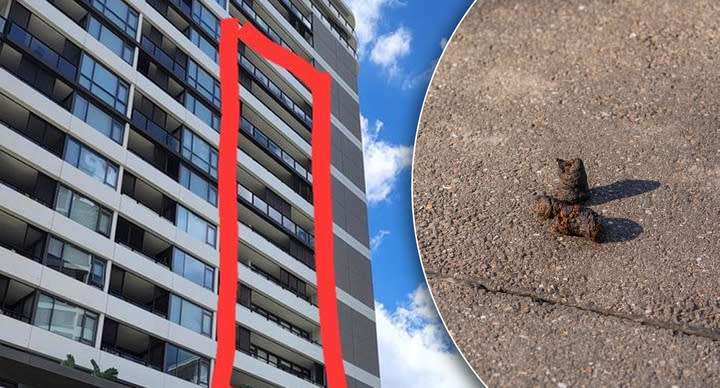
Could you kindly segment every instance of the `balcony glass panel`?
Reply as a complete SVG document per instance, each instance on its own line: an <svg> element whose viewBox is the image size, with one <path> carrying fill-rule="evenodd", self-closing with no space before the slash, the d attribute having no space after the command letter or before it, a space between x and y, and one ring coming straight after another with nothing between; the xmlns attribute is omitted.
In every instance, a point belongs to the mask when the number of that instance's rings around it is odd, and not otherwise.
<svg viewBox="0 0 720 388"><path fill-rule="evenodd" d="M58 193L55 204L54 209L63 215L85 226L106 236L110 235L110 227L112 215L109 211L102 208L91 200L72 191L64 186L58 187Z"/></svg>
<svg viewBox="0 0 720 388"><path fill-rule="evenodd" d="M128 34L128 36L134 39L136 35L138 20L138 14L134 9L130 7L122 0L91 0L92 6L104 15L113 23L122 30Z"/></svg>
<svg viewBox="0 0 720 388"><path fill-rule="evenodd" d="M38 300L34 322L35 326L40 327L65 337L88 344L92 346L95 342L95 335L97 330L98 314L86 310L45 294L40 294Z"/></svg>
<svg viewBox="0 0 720 388"><path fill-rule="evenodd" d="M173 253L172 268L174 272L195 283L210 290L213 290L214 269L187 253L177 248L173 248Z"/></svg>
<svg viewBox="0 0 720 388"><path fill-rule="evenodd" d="M74 94L72 113L92 127L119 144L122 144L124 131L124 124L123 124L78 94Z"/></svg>
<svg viewBox="0 0 720 388"><path fill-rule="evenodd" d="M89 15L87 29L90 34L130 65L133 63L134 49L131 45L128 44L100 22L100 21Z"/></svg>
<svg viewBox="0 0 720 388"><path fill-rule="evenodd" d="M115 188L117 184L118 170L118 166L110 162L106 159L82 144L71 138L67 139L65 154L64 160L99 181Z"/></svg>
<svg viewBox="0 0 720 388"><path fill-rule="evenodd" d="M87 54L83 53L81 61L80 72L78 82L89 91L102 100L124 115L126 114L129 91L129 85L104 67Z"/></svg>
<svg viewBox="0 0 720 388"><path fill-rule="evenodd" d="M105 262L99 259L93 255L82 250L69 243L66 243L54 237L50 237L48 247L47 265L52 268L76 279L82 282L102 289L104 285L105 267Z"/></svg>

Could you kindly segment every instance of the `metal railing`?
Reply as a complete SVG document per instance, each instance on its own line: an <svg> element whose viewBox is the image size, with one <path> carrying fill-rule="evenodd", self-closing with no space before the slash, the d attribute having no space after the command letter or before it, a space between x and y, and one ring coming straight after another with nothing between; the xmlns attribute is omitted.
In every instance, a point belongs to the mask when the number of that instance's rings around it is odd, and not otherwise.
<svg viewBox="0 0 720 388"><path fill-rule="evenodd" d="M267 320L274 323L285 330L314 344L319 344L317 341L313 340L308 332L299 328L285 320L275 315L253 303L251 306L250 310L255 313L261 316Z"/></svg>
<svg viewBox="0 0 720 388"><path fill-rule="evenodd" d="M131 123L137 128L143 131L162 144L166 146L170 149L178 153L180 152L180 141L169 133L162 127L148 118L137 109L133 109Z"/></svg>
<svg viewBox="0 0 720 388"><path fill-rule="evenodd" d="M77 73L77 67L64 58L44 43L27 31L15 23L10 23L10 27L7 35L9 40L20 46L24 47L34 54L47 65L56 69L64 76L71 80L75 80Z"/></svg>
<svg viewBox="0 0 720 388"><path fill-rule="evenodd" d="M291 293L297 297L303 300L316 307L317 307L317 304L313 302L309 296L300 294L281 283L281 281L275 277L261 269L252 265L248 265L241 261L238 261L243 265L248 268L252 271L264 277L271 282L279 286L283 289Z"/></svg>
<svg viewBox="0 0 720 388"><path fill-rule="evenodd" d="M159 62L179 78L185 81L186 77L186 67L180 63L176 61L149 38L147 36L143 35L140 42L140 46L146 50Z"/></svg>
<svg viewBox="0 0 720 388"><path fill-rule="evenodd" d="M309 183L312 183L312 175L309 169L296 160L270 139L261 131L251 123L243 117L241 117L241 129L261 145L266 150L271 154L274 155L292 170Z"/></svg>
<svg viewBox="0 0 720 388"><path fill-rule="evenodd" d="M247 204L251 205L261 213L273 221L276 225L281 226L285 230L309 246L314 248L314 236L295 223L289 218L257 196L241 184L239 182L237 186L238 192L238 197L244 200Z"/></svg>
<svg viewBox="0 0 720 388"><path fill-rule="evenodd" d="M311 113L308 113L297 104L273 82L265 74L249 61L246 57L239 53L238 58L242 67L261 85L272 95L293 115L310 130L312 129L312 117Z"/></svg>

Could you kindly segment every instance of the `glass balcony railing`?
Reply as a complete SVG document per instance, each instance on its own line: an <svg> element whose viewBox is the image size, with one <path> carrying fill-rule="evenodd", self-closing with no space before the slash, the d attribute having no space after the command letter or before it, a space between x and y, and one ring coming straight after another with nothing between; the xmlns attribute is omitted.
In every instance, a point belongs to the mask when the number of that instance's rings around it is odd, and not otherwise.
<svg viewBox="0 0 720 388"><path fill-rule="evenodd" d="M139 129L143 131L159 142L177 153L180 153L180 141L169 133L162 127L149 119L137 109L133 109L132 118L132 124Z"/></svg>
<svg viewBox="0 0 720 388"><path fill-rule="evenodd" d="M321 19L335 37L338 38L345 48L357 59L357 54L356 50L350 43L343 33L340 33L334 23L329 20L322 12L318 10L321 16ZM315 8L315 4L311 5Z"/></svg>
<svg viewBox="0 0 720 388"><path fill-rule="evenodd" d="M276 368L284 371L315 385L322 386L322 384L313 380L311 376L310 370L283 358L277 355L255 345L251 343L249 352L244 352L254 358L264 362Z"/></svg>
<svg viewBox="0 0 720 388"><path fill-rule="evenodd" d="M253 303L251 306L250 310L255 313L274 323L278 326L305 340L314 344L319 344L317 341L313 340L308 332L299 328L274 314Z"/></svg>
<svg viewBox="0 0 720 388"><path fill-rule="evenodd" d="M140 46L146 50L159 62L179 78L179 79L184 80L186 79L186 68L180 63L174 60L170 55L166 53L150 39L144 35L141 38Z"/></svg>
<svg viewBox="0 0 720 388"><path fill-rule="evenodd" d="M309 183L312 183L312 175L308 169L283 150L275 143L266 136L257 128L243 117L241 119L241 129L259 144L267 151Z"/></svg>
<svg viewBox="0 0 720 388"><path fill-rule="evenodd" d="M10 23L10 27L7 35L10 41L27 49L34 54L47 65L55 69L68 79L75 81L77 71L77 67L61 56L43 42L15 23Z"/></svg>
<svg viewBox="0 0 720 388"><path fill-rule="evenodd" d="M238 197L245 201L247 204L251 205L261 213L266 216L292 235L312 248L314 247L314 236L306 231L274 208L258 197L242 185L238 183Z"/></svg>
<svg viewBox="0 0 720 388"><path fill-rule="evenodd" d="M181 0L169 0L169 2L173 4L183 12L186 16L190 17L192 14L192 10L191 5Z"/></svg>
<svg viewBox="0 0 720 388"><path fill-rule="evenodd" d="M288 291L297 297L302 299L317 308L317 304L312 301L308 295L299 293L291 289L286 285L283 284L279 279L257 267L253 266L252 264L248 265L241 261L238 261L243 265L247 267L254 272L262 276L271 282L275 284Z"/></svg>
<svg viewBox="0 0 720 388"><path fill-rule="evenodd" d="M289 0L279 0L284 5L286 9L290 12L298 19L302 21L302 22L308 30L312 31L312 24L311 20L300 11L298 7Z"/></svg>
<svg viewBox="0 0 720 388"><path fill-rule="evenodd" d="M311 114L307 113L298 105L274 83L261 71L246 58L246 57L239 53L238 58L243 68L266 90L272 95L293 115L310 130L312 129L312 119Z"/></svg>
<svg viewBox="0 0 720 388"><path fill-rule="evenodd" d="M254 25L258 27L261 31L273 41L289 50L294 51L280 36L277 32L268 25L253 9L251 3L245 0L232 0L238 6L248 19L252 21Z"/></svg>

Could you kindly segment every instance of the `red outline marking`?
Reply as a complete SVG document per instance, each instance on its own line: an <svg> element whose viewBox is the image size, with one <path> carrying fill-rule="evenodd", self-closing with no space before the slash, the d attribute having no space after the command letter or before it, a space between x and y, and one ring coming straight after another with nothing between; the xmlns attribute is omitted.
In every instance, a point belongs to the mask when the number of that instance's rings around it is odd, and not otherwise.
<svg viewBox="0 0 720 388"><path fill-rule="evenodd" d="M237 42L241 41L267 59L286 69L302 81L312 92L313 105L312 146L312 164L315 230L315 252L321 339L326 372L329 388L347 388L346 384L339 330L333 250L334 237L333 230L330 161L331 156L330 103L331 79L328 73L319 72L302 58L271 41L249 23L239 26L239 19L222 19L221 24L220 46L221 124L218 186L219 193L220 247L220 285L218 302L217 333L218 342L215 366L211 386L215 388L229 388L235 352L235 312L237 285L237 255L238 239L236 165L236 152L240 112L238 81Z"/></svg>

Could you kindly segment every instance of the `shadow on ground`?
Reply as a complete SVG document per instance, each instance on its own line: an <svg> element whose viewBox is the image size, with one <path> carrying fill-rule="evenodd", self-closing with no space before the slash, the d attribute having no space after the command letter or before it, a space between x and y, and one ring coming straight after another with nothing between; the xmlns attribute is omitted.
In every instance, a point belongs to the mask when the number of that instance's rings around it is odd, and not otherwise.
<svg viewBox="0 0 720 388"><path fill-rule="evenodd" d="M626 218L606 218L603 220L604 232L604 242L606 243L630 241L638 237L643 231L642 226L635 222Z"/></svg>
<svg viewBox="0 0 720 388"><path fill-rule="evenodd" d="M638 195L655 190L660 187L660 183L658 181L650 180L621 180L605 186L593 188L590 190L591 198L585 206L590 206L604 204L613 200L622 199Z"/></svg>

